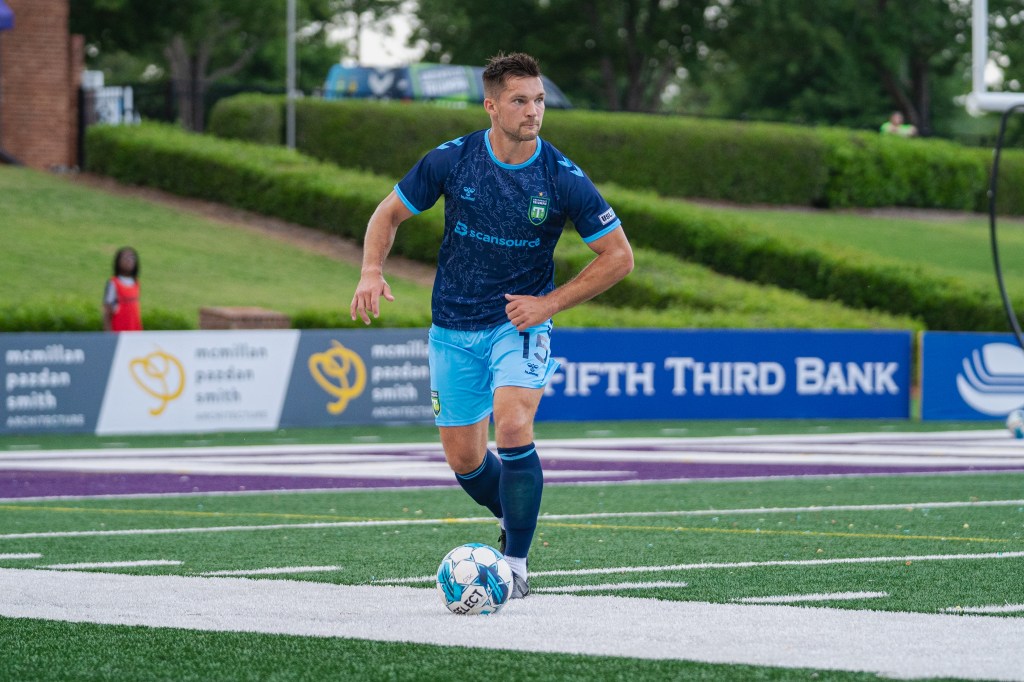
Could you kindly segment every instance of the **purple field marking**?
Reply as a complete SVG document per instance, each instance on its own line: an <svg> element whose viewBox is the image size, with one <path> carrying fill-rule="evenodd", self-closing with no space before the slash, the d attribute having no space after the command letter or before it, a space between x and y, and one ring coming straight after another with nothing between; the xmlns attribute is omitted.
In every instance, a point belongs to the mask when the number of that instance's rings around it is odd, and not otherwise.
<svg viewBox="0 0 1024 682"><path fill-rule="evenodd" d="M235 474L191 474L20 470L13 468L6 470L0 469L0 499L39 497L258 491L332 489L364 489L411 486L454 486L456 481L386 475L378 477L302 476ZM551 484L582 482L625 482L694 479L723 479L743 477L760 477L879 474L939 473L976 471L1024 471L1024 465L1009 462L1006 466L912 466L808 464L611 461L599 460L560 460L553 458L544 461L545 471L584 471L587 475L560 477ZM410 450L422 457L422 447L410 444ZM649 447L640 446L635 451L651 451Z"/></svg>

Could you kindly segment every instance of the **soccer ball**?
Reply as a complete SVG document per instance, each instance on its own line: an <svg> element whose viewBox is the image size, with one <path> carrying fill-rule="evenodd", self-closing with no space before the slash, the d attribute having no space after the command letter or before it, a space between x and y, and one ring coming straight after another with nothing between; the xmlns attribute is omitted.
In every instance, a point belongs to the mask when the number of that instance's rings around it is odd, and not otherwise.
<svg viewBox="0 0 1024 682"><path fill-rule="evenodd" d="M1015 409L1010 412L1006 419L1006 426L1014 436L1016 439L1024 439L1024 409Z"/></svg>
<svg viewBox="0 0 1024 682"><path fill-rule="evenodd" d="M437 587L447 608L453 613L466 615L475 614L487 615L498 612L510 598L513 578L510 566L499 551L483 543L469 543L452 549L442 560L437 573Z"/></svg>

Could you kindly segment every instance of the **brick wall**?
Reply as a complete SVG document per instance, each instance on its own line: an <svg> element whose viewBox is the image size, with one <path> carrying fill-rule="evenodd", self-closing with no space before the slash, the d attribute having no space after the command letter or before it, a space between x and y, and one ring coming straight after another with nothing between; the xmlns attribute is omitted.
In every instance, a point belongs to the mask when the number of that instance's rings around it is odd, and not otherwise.
<svg viewBox="0 0 1024 682"><path fill-rule="evenodd" d="M15 14L15 25L12 30L0 32L0 146L10 155L29 166L42 169L64 168L77 166L77 92L80 81L83 60L81 39L72 40L68 28L69 0L4 0Z"/></svg>

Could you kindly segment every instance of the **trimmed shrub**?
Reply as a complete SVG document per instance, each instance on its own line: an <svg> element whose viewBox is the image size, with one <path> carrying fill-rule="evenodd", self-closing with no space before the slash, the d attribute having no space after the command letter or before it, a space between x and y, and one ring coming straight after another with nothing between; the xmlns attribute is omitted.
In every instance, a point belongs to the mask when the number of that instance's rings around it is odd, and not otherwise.
<svg viewBox="0 0 1024 682"><path fill-rule="evenodd" d="M284 98L249 94L241 94L227 99L213 109L208 125L212 129L218 130L221 137L245 140L265 145L281 145L284 141Z"/></svg>
<svg viewBox="0 0 1024 682"><path fill-rule="evenodd" d="M901 264L890 264L855 254L834 253L782 241L746 227L742 221L677 201L609 186L602 190L625 224L631 243L702 264L720 273L796 291L815 299L840 301L848 306L921 319L931 329L982 330L1003 328L1003 311L995 300L954 280L940 279ZM376 175L338 168L287 150L190 134L173 127L150 125L135 127L93 127L88 134L90 170L110 174L125 182L151 185L177 193L214 200L361 240L367 218L393 183ZM636 276L615 287L600 300L604 305L672 311L681 306L693 311L715 307L714 299L690 295L678 288L663 289L653 280ZM443 230L443 212L435 210L416 216L399 230L392 252L426 262L435 262ZM560 278L568 278L582 267L588 256L571 250L559 252L556 268ZM315 321L298 320L297 325L323 326L322 318Z"/></svg>
<svg viewBox="0 0 1024 682"><path fill-rule="evenodd" d="M551 110L546 115L544 137L563 150L597 182L611 182L627 188L653 191L666 196L830 208L897 206L985 211L992 153L936 139L905 139L854 130L635 114ZM296 103L297 147L314 157L396 178L403 176L424 153L440 143L490 125L481 108L455 110L422 103L304 99ZM1006 150L1002 158L999 211L1024 215L1024 151ZM247 95L221 100L214 109L252 108L254 118L263 115L271 122L280 119L284 97ZM238 112L211 122L210 131L218 136L260 140L259 129ZM388 140L401 140L401 144L380 144Z"/></svg>

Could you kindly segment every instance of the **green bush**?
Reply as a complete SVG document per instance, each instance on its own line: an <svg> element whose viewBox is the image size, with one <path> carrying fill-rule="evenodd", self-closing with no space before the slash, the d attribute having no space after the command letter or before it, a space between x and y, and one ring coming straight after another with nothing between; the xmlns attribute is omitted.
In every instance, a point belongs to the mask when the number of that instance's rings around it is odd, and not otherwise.
<svg viewBox="0 0 1024 682"><path fill-rule="evenodd" d="M940 140L918 140L847 131L822 131L821 136L828 141L826 157L830 175L822 204L832 208L895 206L974 210L979 192L983 192L988 173L976 151Z"/></svg>
<svg viewBox="0 0 1024 682"><path fill-rule="evenodd" d="M903 139L861 131L635 114L551 110L546 115L544 137L563 150L597 182L678 197L830 208L897 206L985 211L992 153L936 139ZM358 100L334 101L307 99L296 103L297 147L316 158L393 177L402 177L423 154L439 143L490 125L481 108L454 110L423 103L401 103ZM261 141L260 129L235 109L249 108L253 117L279 121L284 104L283 97L246 95L222 100L216 105L236 113L214 117L209 130L219 136ZM1024 215L1024 153L1012 149L1003 154L999 208L1004 213ZM397 144L380 143L399 139Z"/></svg>
<svg viewBox="0 0 1024 682"><path fill-rule="evenodd" d="M632 243L703 264L718 272L750 281L798 291L811 298L838 301L855 308L882 310L894 315L905 315L920 319L931 329L958 330L988 330L1002 328L1004 315L997 301L952 279L940 279L901 264L889 264L854 254L827 252L791 244L745 227L741 221L723 217L710 210L617 188L604 188L604 194L621 218Z"/></svg>
<svg viewBox="0 0 1024 682"><path fill-rule="evenodd" d="M100 306L95 302L89 302L79 299L55 299L48 304L22 305L0 307L0 332L94 332L103 330L103 322ZM143 325L148 330L169 330L194 329L196 324L183 315L159 309L143 309Z"/></svg>
<svg viewBox="0 0 1024 682"><path fill-rule="evenodd" d="M381 199L391 191L393 182L384 178L319 162L292 150L187 133L174 126L150 123L139 126L93 126L87 132L88 170L111 176L125 183L152 186L177 194L214 201L316 228L344 237L361 241L368 219ZM399 234L392 252L422 260L424 253L436 254L443 230L443 217L437 211L414 217Z"/></svg>
<svg viewBox="0 0 1024 682"><path fill-rule="evenodd" d="M1003 314L996 302L954 280L939 280L920 271L851 254L833 253L787 243L746 227L741 221L674 200L609 186L602 190L622 220L633 244L702 264L722 274L796 291L815 299L840 301L848 306L916 318L932 329L979 330L1002 328ZM189 134L172 127L151 125L136 127L93 127L88 134L90 169L115 176L124 182L153 185L176 193L207 198L360 240L367 220L381 197L391 190L392 182L376 175L341 169L283 149ZM695 315L716 308L722 300L689 292L683 287L664 287L665 276L642 275L628 279L601 298L602 305L671 313L684 309ZM419 215L400 229L392 252L423 261L434 263L443 231L443 212L436 210ZM560 278L570 277L584 265L589 256L580 252L559 252L556 268ZM338 322L323 322L323 318L301 317L295 326L349 325L343 312Z"/></svg>
<svg viewBox="0 0 1024 682"><path fill-rule="evenodd" d="M216 106L211 113L209 128L219 130L222 137L240 139L267 145L281 145L284 141L284 112L282 103L284 98L247 94L243 94L229 98Z"/></svg>

